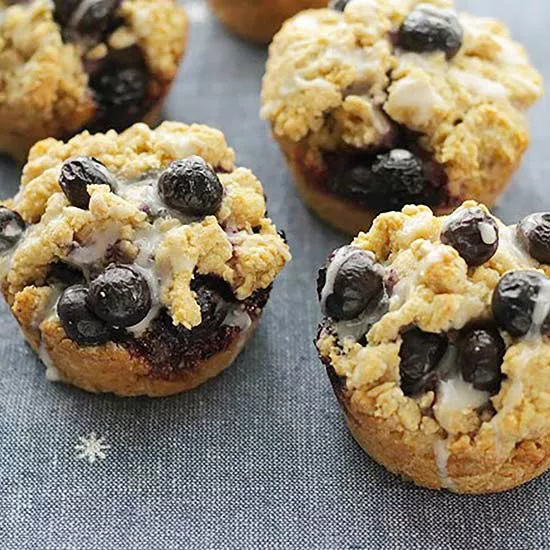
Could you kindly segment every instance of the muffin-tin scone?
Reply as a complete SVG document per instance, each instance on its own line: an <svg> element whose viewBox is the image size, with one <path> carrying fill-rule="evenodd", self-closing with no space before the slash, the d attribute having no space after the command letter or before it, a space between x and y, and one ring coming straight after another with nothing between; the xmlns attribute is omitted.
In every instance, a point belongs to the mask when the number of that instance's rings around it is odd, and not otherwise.
<svg viewBox="0 0 550 550"><path fill-rule="evenodd" d="M469 198L492 206L517 168L529 140L523 111L540 97L542 90L541 76L530 65L522 47L511 40L508 30L495 20L456 13L448 0L433 0L421 3L415 0L353 0L334 3L334 9L307 10L287 21L272 43L263 84L261 113L269 122L292 171L296 185L310 207L335 227L352 234L368 228L377 213L398 209L407 204L426 204L439 213L447 213Z"/></svg>
<svg viewBox="0 0 550 550"><path fill-rule="evenodd" d="M283 22L300 11L305 9L326 7L328 0L209 0L210 7L223 24L240 37L250 41L262 44L268 44L281 27Z"/></svg>
<svg viewBox="0 0 550 550"><path fill-rule="evenodd" d="M273 280L291 256L284 238L266 216L263 187L249 169L234 166L234 151L228 147L221 132L199 125L165 122L154 131L140 122L119 135L114 131L93 135L85 132L64 143L51 138L34 145L23 173L20 192L0 208L0 283L6 300L29 343L46 365L48 378L61 380L89 391L133 395L167 395L191 389L228 367L252 334L268 300Z"/></svg>
<svg viewBox="0 0 550 550"><path fill-rule="evenodd" d="M427 206L406 206L401 212L381 213L368 233L361 233L351 244L334 252L319 273L318 289L324 315L316 344L354 437L371 456L392 471L428 488L444 488L463 493L486 493L510 489L541 474L550 467L550 233L550 214L535 214L527 217L516 226L506 226L482 206L470 200L448 216L436 217Z"/></svg>
<svg viewBox="0 0 550 550"><path fill-rule="evenodd" d="M23 161L34 142L47 137L67 139L85 128L94 131L121 130L138 121L156 124L164 100L175 77L184 52L187 38L187 18L182 7L173 0L31 0L27 2L0 2L0 115L2 122L0 133L0 151Z"/></svg>

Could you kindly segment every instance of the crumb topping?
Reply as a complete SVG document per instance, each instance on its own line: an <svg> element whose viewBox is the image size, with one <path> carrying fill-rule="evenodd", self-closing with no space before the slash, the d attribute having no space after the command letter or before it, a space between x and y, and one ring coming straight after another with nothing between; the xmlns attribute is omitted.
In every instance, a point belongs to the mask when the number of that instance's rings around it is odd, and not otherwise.
<svg viewBox="0 0 550 550"><path fill-rule="evenodd" d="M191 286L195 273L218 276L230 284L237 299L244 300L260 289L268 288L290 257L288 248L265 213L265 200L261 184L249 170L234 166L234 151L227 146L223 133L204 126L167 122L154 131L140 123L120 134L113 131L94 135L85 132L65 143L51 139L40 142L31 151L29 161L24 170L20 192L8 204L30 225L16 248L3 258L4 288L9 304L16 304L27 288L44 286L51 265L60 261L80 268L85 272L98 262L105 262L114 246L117 252L153 272L158 283L160 304L170 310L174 323L190 328L201 324L201 311ZM224 189L224 197L218 213L200 220L181 217L169 212L158 218L150 216L144 204L143 182L156 181L160 172L172 162L193 155L201 156L212 168L220 171L220 180ZM58 185L62 163L73 156L94 156L113 173L117 180L114 191L107 185L87 185L90 196L89 210L72 207ZM154 186L148 185L147 192L152 194Z"/></svg>

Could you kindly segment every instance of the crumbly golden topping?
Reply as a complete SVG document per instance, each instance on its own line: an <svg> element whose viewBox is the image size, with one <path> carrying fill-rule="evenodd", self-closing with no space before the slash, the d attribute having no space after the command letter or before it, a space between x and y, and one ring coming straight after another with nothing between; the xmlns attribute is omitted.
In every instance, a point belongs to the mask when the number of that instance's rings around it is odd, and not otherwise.
<svg viewBox="0 0 550 550"><path fill-rule="evenodd" d="M290 258L288 247L265 216L265 201L261 184L248 169L234 167L234 151L226 145L223 133L204 126L167 122L153 131L143 124L137 124L121 134L111 131L105 134L90 135L87 131L65 143L51 139L40 142L31 151L28 164L24 168L20 192L8 204L30 224L24 237L12 253L3 259L5 276L3 283L10 303L17 302L17 296L28 287L43 285L51 264L59 261L85 267L103 259L113 245L132 259L139 257L156 272L160 288L160 302L170 310L175 323L191 328L201 323L201 312L190 286L195 273L218 275L231 285L238 300L246 299L257 290L267 288ZM201 220L185 220L170 215L153 221L142 209L142 195L131 192L144 176L156 181L160 172L172 162L192 155L201 156L209 165L221 171L220 180L224 188L222 204L216 216L208 216ZM124 191L112 191L108 185L89 185L90 203L88 211L71 206L59 186L58 181L63 161L75 156L92 156L99 160L114 174Z"/></svg>
<svg viewBox="0 0 550 550"><path fill-rule="evenodd" d="M141 48L144 53L149 68L159 80L170 81L175 77L186 44L187 18L184 10L172 0L123 0L119 12L126 22L124 29L126 40L134 40Z"/></svg>
<svg viewBox="0 0 550 550"><path fill-rule="evenodd" d="M96 45L88 52L86 41L70 43L63 42L60 27L54 19L54 3L47 0L34 0L30 2L1 8L3 17L0 23L0 112L4 130L11 135L6 141L17 139L30 143L49 135L56 136L70 135L87 124L94 116L96 107L88 86L88 75L84 69L82 60L83 56L96 61L105 56L108 50L105 44ZM186 44L187 24L185 13L173 0L123 0L118 13L125 23L105 40L111 48L120 49L136 43L142 50L151 74L151 87L173 79Z"/></svg>
<svg viewBox="0 0 550 550"><path fill-rule="evenodd" d="M479 394L469 395L470 403L452 401L456 393L469 392L459 381L448 390L446 399L442 393L446 388L440 387L435 405L433 391L414 397L405 396L400 387L400 353L403 331L412 325L431 333L446 333L454 329L459 330L472 323L492 318L491 303L493 292L502 275L511 270L536 269L550 275L550 267L536 262L516 243L514 227L507 227L498 221L500 240L498 251L489 261L477 268L469 268L455 249L442 243L440 239L441 230L448 217L437 217L425 206L407 206L402 211L379 215L368 233L361 233L351 244L374 254L378 262L394 273L397 283L390 294L389 309L367 333L367 342L364 346L351 338L338 336L333 330L323 330L317 343L321 356L328 360L339 376L344 377L354 405L366 415L387 419L393 429L438 439L446 432L450 445L490 447L499 457L506 457L518 442L548 434L550 407L549 387L550 345L548 337L518 339L505 334L507 349L501 371L505 375L500 392L490 399L496 412L480 409ZM480 206L470 201L460 208Z"/></svg>
<svg viewBox="0 0 550 550"><path fill-rule="evenodd" d="M27 5L21 4L7 8L3 14L3 20L0 24L0 112L5 130L18 134L37 136L52 135L61 132L74 132L93 116L95 109L87 87L88 78L83 70L79 50L74 44L63 44L58 25L53 20L52 3L45 0L37 0Z"/></svg>
<svg viewBox="0 0 550 550"><path fill-rule="evenodd" d="M391 36L417 4L426 3L442 9L452 9L452 2L445 0L351 0L343 13L329 9L304 11L287 22L272 43L263 84L261 115L270 121L276 137L296 142L306 140L312 150L333 150L348 146L364 149L380 144L394 122L421 134L420 144L447 168L452 196L464 197L463 189L467 188L470 196L489 200L492 172L500 165L513 170L528 142L522 111L541 96L542 78L530 65L523 48L512 40L506 28L494 20L461 14L459 18L464 31L463 45L457 55L448 61L444 52L418 54L394 48Z"/></svg>

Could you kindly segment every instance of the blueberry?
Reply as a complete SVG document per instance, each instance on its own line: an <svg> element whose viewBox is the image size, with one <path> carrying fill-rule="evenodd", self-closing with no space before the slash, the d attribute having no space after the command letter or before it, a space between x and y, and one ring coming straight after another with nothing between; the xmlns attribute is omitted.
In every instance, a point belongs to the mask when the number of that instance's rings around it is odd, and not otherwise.
<svg viewBox="0 0 550 550"><path fill-rule="evenodd" d="M487 329L470 329L461 338L458 345L459 349L459 364L464 380L473 384L476 389L496 394L500 389L502 377L501 367L506 349L505 343L497 330Z"/></svg>
<svg viewBox="0 0 550 550"><path fill-rule="evenodd" d="M152 300L150 288L146 279L135 267L128 265L120 265L112 264L100 275L92 281L88 298L88 304L97 316L113 327L129 327L137 324L146 317L152 306Z"/></svg>
<svg viewBox="0 0 550 550"><path fill-rule="evenodd" d="M413 328L404 333L402 337L403 341L399 352L400 360L400 385L405 395L413 395L435 389L439 378L437 372L437 368L447 350L448 342L445 336L425 332L417 328Z"/></svg>
<svg viewBox="0 0 550 550"><path fill-rule="evenodd" d="M524 246L531 256L541 263L550 264L550 213L537 213L526 217L520 223L518 227L518 234Z"/></svg>
<svg viewBox="0 0 550 550"><path fill-rule="evenodd" d="M421 5L410 13L401 26L398 32L398 43L403 49L420 53L424 52L443 51L449 60L455 56L462 46L463 34L463 29L457 17L453 12L446 10L441 10L433 6Z"/></svg>
<svg viewBox="0 0 550 550"><path fill-rule="evenodd" d="M424 173L424 168L422 160L407 150L401 149L394 149L388 153L378 156L371 168L370 193L386 197L386 202L390 208L399 208L409 203L423 203L430 190L430 184Z"/></svg>
<svg viewBox="0 0 550 550"><path fill-rule="evenodd" d="M109 62L100 69L90 80L90 85L93 90L97 103L102 111L115 117L114 127L120 128L124 121L133 121L143 109L148 93L148 73L146 68L142 66L127 66L114 62Z"/></svg>
<svg viewBox="0 0 550 550"><path fill-rule="evenodd" d="M93 157L82 156L69 159L62 165L59 181L60 186L66 196L72 205L85 210L89 207L90 197L87 188L88 185L97 184L109 185L112 189L114 185L114 177L102 163Z"/></svg>
<svg viewBox="0 0 550 550"><path fill-rule="evenodd" d="M498 227L494 219L479 208L466 208L458 211L450 216L441 234L441 242L454 247L469 266L478 266L484 264L496 253L499 243L499 234Z"/></svg>
<svg viewBox="0 0 550 550"><path fill-rule="evenodd" d="M364 311L374 309L379 303L382 297L384 288L383 269L380 265L375 263L372 255L363 250L350 246L346 246L335 252L329 261L328 265L320 270L317 284L319 297L324 313L335 320L352 320L360 316Z"/></svg>
<svg viewBox="0 0 550 550"><path fill-rule="evenodd" d="M333 9L337 11L343 12L348 4L349 4L350 0L332 0L329 4L329 8Z"/></svg>
<svg viewBox="0 0 550 550"><path fill-rule="evenodd" d="M372 172L369 165L361 163L352 164L336 170L332 177L327 180L327 185L330 190L334 192L345 196L349 198L361 201L367 201L371 200L373 194L372 181Z"/></svg>
<svg viewBox="0 0 550 550"><path fill-rule="evenodd" d="M64 291L59 300L57 306L57 311L63 327L67 335L70 339L83 346L91 346L102 345L109 341L111 337L111 332L107 324L98 318L89 308L87 304L87 300L89 293L88 288L83 285L76 285L68 288Z"/></svg>
<svg viewBox="0 0 550 550"><path fill-rule="evenodd" d="M0 254L4 253L14 247L20 239L25 231L26 225L23 219L17 212L2 206L0 206Z"/></svg>
<svg viewBox="0 0 550 550"><path fill-rule="evenodd" d="M494 291L492 299L492 306L493 314L499 326L515 337L524 337L532 328L538 328L545 334L550 331L550 317L549 313L550 297L550 281L541 273L534 271L515 271L508 273L502 277Z"/></svg>
<svg viewBox="0 0 550 550"><path fill-rule="evenodd" d="M171 163L159 178L158 187L159 193L164 202L170 207L185 215L200 216L215 214L221 205L223 194L223 187L217 175L200 156L193 156Z"/></svg>
<svg viewBox="0 0 550 550"><path fill-rule="evenodd" d="M55 10L55 18L63 28L64 34L70 40L77 40L80 35L89 36L99 39L108 31L114 16L116 10L120 4L120 0L97 0L84 5L84 0L54 0Z"/></svg>
<svg viewBox="0 0 550 550"><path fill-rule="evenodd" d="M227 314L228 309L228 305L217 292L202 285L194 285L195 298L201 309L201 324L190 330L181 325L177 326L179 335L190 339L200 337L212 333L220 327Z"/></svg>

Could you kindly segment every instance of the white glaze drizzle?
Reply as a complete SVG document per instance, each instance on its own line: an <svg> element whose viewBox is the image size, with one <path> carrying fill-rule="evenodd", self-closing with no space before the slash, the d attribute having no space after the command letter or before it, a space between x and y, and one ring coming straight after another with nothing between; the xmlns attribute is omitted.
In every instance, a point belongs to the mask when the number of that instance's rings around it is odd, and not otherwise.
<svg viewBox="0 0 550 550"><path fill-rule="evenodd" d="M528 267L538 267L538 262L530 256L517 237L516 225L507 226L499 222L498 224L499 232L499 246L495 256L501 254L508 255L513 261L521 266Z"/></svg>
<svg viewBox="0 0 550 550"><path fill-rule="evenodd" d="M103 0L81 0L72 14L69 20L68 26L76 29L79 25L82 19L85 15L88 10L93 7L93 5L101 2Z"/></svg>
<svg viewBox="0 0 550 550"><path fill-rule="evenodd" d="M388 311L389 299L385 288L383 289L383 295L376 308L371 311L365 311L356 319L348 321L339 321L334 324L335 329L340 339L351 338L356 341L366 334L375 323Z"/></svg>
<svg viewBox="0 0 550 550"><path fill-rule="evenodd" d="M252 321L249 315L245 310L243 306L239 304L235 304L229 311L224 320L222 324L225 325L239 328L243 332L247 331L251 327Z"/></svg>
<svg viewBox="0 0 550 550"><path fill-rule="evenodd" d="M445 439L445 440L440 439L435 441L434 445L433 445L435 461L438 473L439 480L442 487L451 491L455 490L455 485L448 473L448 461L450 457L449 440Z"/></svg>
<svg viewBox="0 0 550 550"><path fill-rule="evenodd" d="M331 259L327 267L325 283L321 292L321 301L320 299L322 313L326 315L326 299L333 293L335 280L340 269L346 260L358 250L350 246L339 248ZM374 256L371 252L372 257L374 258Z"/></svg>
<svg viewBox="0 0 550 550"><path fill-rule="evenodd" d="M545 321L550 313L550 279L545 278L541 287L535 299L535 303L532 315L532 321L530 329L525 339L538 340L542 339L542 328Z"/></svg>
<svg viewBox="0 0 550 550"><path fill-rule="evenodd" d="M488 245L493 245L498 239L498 233L495 227L491 224L487 222L480 222L479 227L480 235L483 242Z"/></svg>

